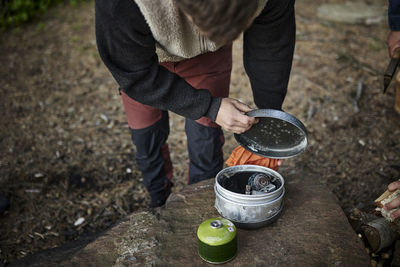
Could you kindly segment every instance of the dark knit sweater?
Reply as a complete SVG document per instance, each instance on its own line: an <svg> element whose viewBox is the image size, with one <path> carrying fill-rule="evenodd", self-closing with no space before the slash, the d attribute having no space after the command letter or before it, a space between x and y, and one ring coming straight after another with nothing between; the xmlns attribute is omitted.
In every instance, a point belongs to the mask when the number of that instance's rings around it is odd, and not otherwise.
<svg viewBox="0 0 400 267"><path fill-rule="evenodd" d="M96 0L96 34L98 50L102 59L119 85L121 90L138 102L164 110L169 110L191 119L198 119L204 115L215 120L220 105L221 99L217 97L212 97L208 90L197 90L191 86L183 79L158 64L158 60L155 50L155 41L147 24L139 9L133 0ZM280 109L286 93L293 54L295 33L293 0L269 0L263 11L244 35L244 64L251 83L256 105L260 108L269 108Z"/></svg>
<svg viewBox="0 0 400 267"><path fill-rule="evenodd" d="M394 31L400 31L400 1L398 0L390 0L389 2L388 15L389 25L391 30Z"/></svg>

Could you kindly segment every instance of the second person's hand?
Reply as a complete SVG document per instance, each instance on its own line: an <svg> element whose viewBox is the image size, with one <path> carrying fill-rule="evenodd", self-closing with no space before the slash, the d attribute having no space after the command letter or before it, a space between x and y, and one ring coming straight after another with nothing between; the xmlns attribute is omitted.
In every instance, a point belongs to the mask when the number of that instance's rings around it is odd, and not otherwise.
<svg viewBox="0 0 400 267"><path fill-rule="evenodd" d="M384 205L385 210L398 209L392 213L391 216L394 219L400 217L400 197L396 197L395 199ZM388 185L388 190L391 192L393 192L400 188L400 181L394 181Z"/></svg>
<svg viewBox="0 0 400 267"><path fill-rule="evenodd" d="M223 98L216 118L216 123L220 125L224 129L233 133L240 134L248 130L254 124L258 121L256 118L245 115L245 113L253 110L249 106L235 99L227 98Z"/></svg>
<svg viewBox="0 0 400 267"><path fill-rule="evenodd" d="M400 31L391 31L387 39L386 44L387 42L390 57L394 58L398 58L399 56L399 52L395 53L396 48L400 48Z"/></svg>

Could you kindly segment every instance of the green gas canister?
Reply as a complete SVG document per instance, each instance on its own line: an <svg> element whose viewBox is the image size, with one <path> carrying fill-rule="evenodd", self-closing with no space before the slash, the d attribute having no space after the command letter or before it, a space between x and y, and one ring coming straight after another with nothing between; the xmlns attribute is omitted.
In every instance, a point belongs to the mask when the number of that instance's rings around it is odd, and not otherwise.
<svg viewBox="0 0 400 267"><path fill-rule="evenodd" d="M201 258L207 262L215 264L221 264L229 261L234 258L237 252L237 231L235 226L232 222L228 220L223 218L218 217L206 220L199 225L197 233L198 243L198 252Z"/></svg>

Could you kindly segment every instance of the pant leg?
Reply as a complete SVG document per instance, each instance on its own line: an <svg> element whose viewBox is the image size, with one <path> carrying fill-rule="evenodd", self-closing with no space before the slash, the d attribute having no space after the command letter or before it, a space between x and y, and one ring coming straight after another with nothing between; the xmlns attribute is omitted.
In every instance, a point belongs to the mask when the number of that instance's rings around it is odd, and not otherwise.
<svg viewBox="0 0 400 267"><path fill-rule="evenodd" d="M243 59L245 70L249 76L255 104L259 108L266 108L281 109L287 90L292 63L295 45L296 31L294 0L268 0L261 17L258 17L253 24L244 34L244 40Z"/></svg>
<svg viewBox="0 0 400 267"><path fill-rule="evenodd" d="M143 177L143 182L151 196L151 201L150 206L155 207L163 205L170 192L172 172L172 164L169 155L168 143L166 143L169 133L169 127L168 112L159 110L139 103L130 98L126 95L122 93L122 98L128 122L131 132L132 140L136 148L136 161L139 169L142 173Z"/></svg>
<svg viewBox="0 0 400 267"><path fill-rule="evenodd" d="M186 118L185 130L187 137L187 141L189 156L189 175L188 183L190 184L198 182L205 179L212 178L223 168L223 153L222 149L224 142L224 137L223 132L219 126L208 118L203 117L195 121ZM195 88L202 89L208 89L213 96L226 97L229 95L229 88L232 65L232 45L221 48L221 49L215 52L209 53L187 60L179 62L175 66L176 73L182 77Z"/></svg>
<svg viewBox="0 0 400 267"><path fill-rule="evenodd" d="M190 119L186 119L185 129L187 136L188 150L190 162L189 163L189 178L188 183L190 184L198 182L206 179L215 177L218 172L222 169L224 161L223 158L223 152L222 148L225 141L223 133L220 127L208 127Z"/></svg>

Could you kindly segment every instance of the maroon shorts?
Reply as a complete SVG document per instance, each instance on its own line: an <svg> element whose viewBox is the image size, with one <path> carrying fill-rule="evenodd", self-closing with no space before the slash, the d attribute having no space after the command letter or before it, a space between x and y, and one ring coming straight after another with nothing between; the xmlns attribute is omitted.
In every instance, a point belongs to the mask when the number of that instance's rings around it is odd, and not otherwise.
<svg viewBox="0 0 400 267"><path fill-rule="evenodd" d="M214 97L228 97L230 80L232 65L232 45L228 45L216 51L203 54L196 57L178 62L164 62L159 64L181 77L192 86L197 89L208 89ZM134 100L121 91L123 103L129 126L132 129L140 129L148 127L152 125L156 122L161 119L161 110L147 105L142 104ZM214 127L219 126L207 117L203 117L195 121L205 126Z"/></svg>

